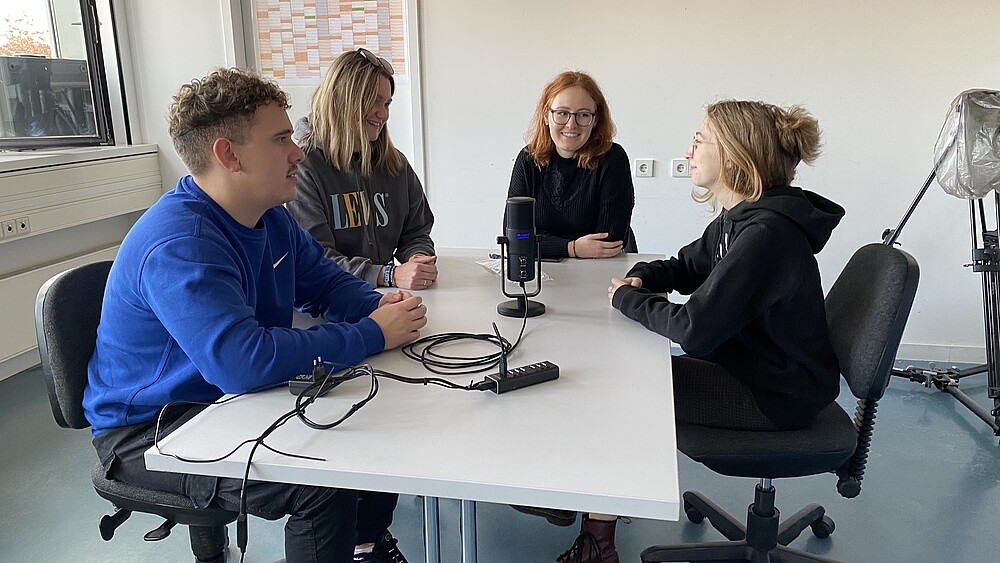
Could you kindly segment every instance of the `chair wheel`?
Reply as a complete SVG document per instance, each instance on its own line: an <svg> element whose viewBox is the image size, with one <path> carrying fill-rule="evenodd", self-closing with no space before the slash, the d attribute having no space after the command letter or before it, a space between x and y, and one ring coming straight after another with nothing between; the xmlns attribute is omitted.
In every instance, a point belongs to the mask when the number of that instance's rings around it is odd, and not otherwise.
<svg viewBox="0 0 1000 563"><path fill-rule="evenodd" d="M816 537L821 539L829 537L835 531L835 522L829 517L825 515L822 518L812 523L810 526L813 533Z"/></svg>
<svg viewBox="0 0 1000 563"><path fill-rule="evenodd" d="M689 521L696 524L700 524L705 518L704 514L699 510L692 504L686 500L685 500L683 504L684 511Z"/></svg>
<svg viewBox="0 0 1000 563"><path fill-rule="evenodd" d="M855 477L843 476L838 481L837 487L838 493L845 498L855 498L860 494L861 486L861 481Z"/></svg>

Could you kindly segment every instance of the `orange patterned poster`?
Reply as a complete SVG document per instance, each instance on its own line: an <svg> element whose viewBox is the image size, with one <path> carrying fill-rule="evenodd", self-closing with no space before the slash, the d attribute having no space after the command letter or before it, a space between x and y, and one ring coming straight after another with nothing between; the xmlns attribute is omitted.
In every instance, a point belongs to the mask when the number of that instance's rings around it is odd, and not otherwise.
<svg viewBox="0 0 1000 563"><path fill-rule="evenodd" d="M255 0L255 8L259 70L263 74L281 80L311 79L320 77L335 58L345 51L363 47L390 61L397 75L406 75L403 0L362 0L346 1L324 0Z"/></svg>

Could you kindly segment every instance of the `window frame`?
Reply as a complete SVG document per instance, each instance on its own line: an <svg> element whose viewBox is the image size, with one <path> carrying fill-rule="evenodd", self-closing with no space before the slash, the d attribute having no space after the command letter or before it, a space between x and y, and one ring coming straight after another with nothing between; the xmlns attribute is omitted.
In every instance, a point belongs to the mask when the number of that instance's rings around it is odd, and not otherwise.
<svg viewBox="0 0 1000 563"><path fill-rule="evenodd" d="M97 0L79 0L82 28L87 56L87 67L94 113L96 134L87 136L0 137L0 150L26 150L44 148L103 146L115 144L114 129L104 61L104 50L100 32L101 23L98 14ZM112 21L107 23L114 27L113 15Z"/></svg>

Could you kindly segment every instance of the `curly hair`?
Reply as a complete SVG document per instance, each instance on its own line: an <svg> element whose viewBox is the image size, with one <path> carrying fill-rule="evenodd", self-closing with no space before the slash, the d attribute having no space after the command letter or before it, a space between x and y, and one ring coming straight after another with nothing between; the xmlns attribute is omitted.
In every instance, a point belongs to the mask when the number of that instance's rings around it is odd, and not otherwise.
<svg viewBox="0 0 1000 563"><path fill-rule="evenodd" d="M192 175L207 171L211 162L212 146L217 138L226 138L238 143L247 142L254 115L258 107L274 102L284 109L289 109L288 96L273 82L263 78L251 70L236 68L219 68L202 78L183 85L174 96L168 112L168 128L175 150Z"/></svg>
<svg viewBox="0 0 1000 563"><path fill-rule="evenodd" d="M601 90L594 79L584 72L567 71L558 75L544 88L529 126L526 151L533 157L539 167L547 166L556 148L548 128L547 122L551 105L557 95L568 88L577 87L583 88L596 104L596 118L589 139L577 153L576 158L579 166L586 169L596 169L599 159L610 150L616 131L615 125L611 118L608 104Z"/></svg>
<svg viewBox="0 0 1000 563"><path fill-rule="evenodd" d="M750 201L757 201L767 189L789 185L794 178L797 165L801 162L811 163L821 154L820 129L817 121L802 105L784 108L758 101L726 100L711 104L706 109L706 117L717 142L721 168L720 177L725 185Z"/></svg>

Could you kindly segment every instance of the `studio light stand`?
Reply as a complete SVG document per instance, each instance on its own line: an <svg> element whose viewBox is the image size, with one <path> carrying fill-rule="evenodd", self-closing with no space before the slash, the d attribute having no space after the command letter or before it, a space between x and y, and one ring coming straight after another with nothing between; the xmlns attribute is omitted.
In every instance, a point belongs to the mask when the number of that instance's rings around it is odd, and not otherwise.
<svg viewBox="0 0 1000 563"><path fill-rule="evenodd" d="M969 214L972 248L972 262L966 265L982 275L982 294L984 313L986 363L966 369L929 367L925 368L892 369L892 375L920 383L929 388L933 387L954 397L991 428L996 436L1000 436L1000 324L1000 238L997 233L1000 221L1000 165L1000 92L984 90L970 90L961 94L954 102L937 144L937 162L913 201L895 229L888 229L882 234L885 245L895 245L902 229L936 177L946 192L969 200ZM993 399L993 409L988 411L959 388L962 378L987 373L989 399ZM988 225L985 201L992 190L992 230Z"/></svg>

